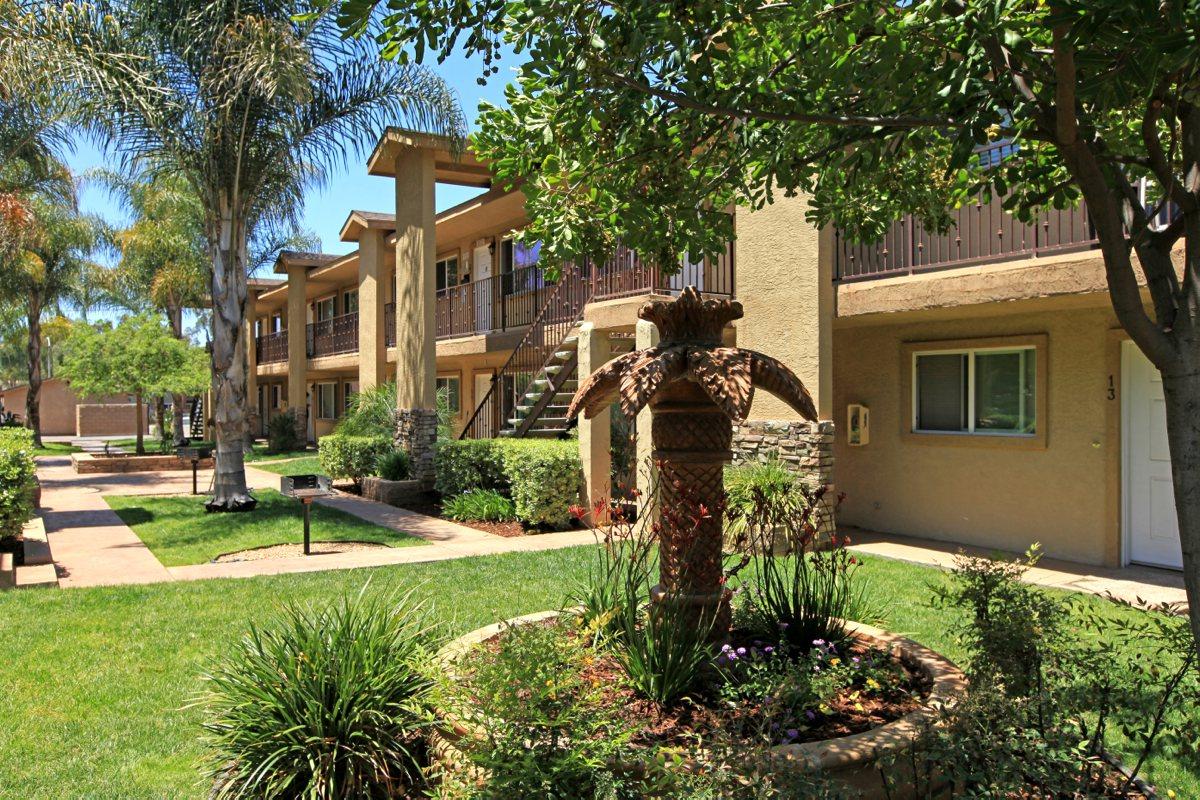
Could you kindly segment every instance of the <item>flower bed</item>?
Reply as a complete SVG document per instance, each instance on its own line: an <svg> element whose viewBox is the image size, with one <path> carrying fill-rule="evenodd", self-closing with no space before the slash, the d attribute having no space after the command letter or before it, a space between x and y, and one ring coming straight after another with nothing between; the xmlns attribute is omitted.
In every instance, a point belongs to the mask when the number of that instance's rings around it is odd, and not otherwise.
<svg viewBox="0 0 1200 800"><path fill-rule="evenodd" d="M806 654L789 653L786 641L768 642L740 632L718 650L703 688L666 707L646 700L628 683L618 660L576 624L574 615L543 612L478 629L452 642L441 653L453 681L459 709L483 700L473 682L476 675L523 653L505 653L508 647L524 648L520 628L540 625L558 639L564 664L577 672L564 680L575 685L586 713L609 717L609 736L626 744L616 758L627 772L637 772L664 749L679 753L697 769L708 756L700 745L720 738L747 751L766 749L778 768L821 774L821 780L832 778L844 789L867 790L880 788L876 765L880 759L899 754L966 690L966 680L955 664L917 643L867 625L846 623L847 639L841 643L818 640ZM461 747L470 750L469 739L486 735L494 711L482 707L470 722L452 711L445 719L447 739L459 744L444 749L452 761L462 759ZM540 687L529 687L529 695L536 698Z"/></svg>
<svg viewBox="0 0 1200 800"><path fill-rule="evenodd" d="M78 474L123 473L180 470L191 470L192 461L173 454L149 454L145 455L117 454L104 455L87 453L76 453L71 455L72 467ZM199 460L199 469L211 469L213 465L213 458Z"/></svg>

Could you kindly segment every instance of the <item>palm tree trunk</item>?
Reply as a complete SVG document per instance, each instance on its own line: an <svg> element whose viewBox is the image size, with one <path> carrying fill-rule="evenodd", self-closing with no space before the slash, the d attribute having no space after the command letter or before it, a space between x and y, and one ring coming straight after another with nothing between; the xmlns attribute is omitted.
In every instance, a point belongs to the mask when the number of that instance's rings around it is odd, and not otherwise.
<svg viewBox="0 0 1200 800"><path fill-rule="evenodd" d="M655 597L673 599L695 608L698 620L714 625L714 634L723 634L729 626L729 599L723 585L723 469L731 457L732 421L693 381L678 381L661 390L649 404L652 412L651 437L660 472L658 494L661 512L660 553L660 586L655 589Z"/></svg>
<svg viewBox="0 0 1200 800"><path fill-rule="evenodd" d="M135 437L136 441L135 452L138 455L145 455L143 436L143 396L140 390L135 393Z"/></svg>
<svg viewBox="0 0 1200 800"><path fill-rule="evenodd" d="M212 358L214 399L212 413L215 435L216 460L213 497L206 506L211 511L240 511L253 509L256 502L247 489L244 461L244 443L246 427L246 373L245 308L248 294L245 267L246 232L243 218L226 199L222 197L219 223L209 233L213 259L212 280Z"/></svg>
<svg viewBox="0 0 1200 800"><path fill-rule="evenodd" d="M176 447L182 446L185 438L184 421L184 405L187 399L181 394L173 394L173 442ZM178 306L172 306L167 309L168 321L174 336L178 339L183 339L182 316L182 308Z"/></svg>
<svg viewBox="0 0 1200 800"><path fill-rule="evenodd" d="M26 425L33 433L34 447L42 447L40 424L40 390L42 382L41 361L41 342L40 319L42 308L40 293L36 289L31 293L27 309L28 342L27 349L28 387L26 397Z"/></svg>

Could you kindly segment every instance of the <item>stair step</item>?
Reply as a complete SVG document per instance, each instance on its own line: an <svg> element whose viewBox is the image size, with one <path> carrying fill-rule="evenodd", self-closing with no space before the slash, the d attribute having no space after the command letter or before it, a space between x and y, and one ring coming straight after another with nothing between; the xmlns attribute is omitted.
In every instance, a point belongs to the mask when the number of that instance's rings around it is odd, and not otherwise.
<svg viewBox="0 0 1200 800"><path fill-rule="evenodd" d="M24 565L16 568L15 575L15 588L57 587L59 583L54 563L37 565Z"/></svg>
<svg viewBox="0 0 1200 800"><path fill-rule="evenodd" d="M578 336L574 334L566 336L562 341L561 346L569 346L573 348L577 345L578 340Z"/></svg>
<svg viewBox="0 0 1200 800"><path fill-rule="evenodd" d="M548 365L543 368L543 372L550 375L555 375L561 372L564 366L560 365Z"/></svg>
<svg viewBox="0 0 1200 800"><path fill-rule="evenodd" d="M557 358L564 361L568 359L575 354L575 350L570 349L568 350L560 350L555 352L554 355Z"/></svg>

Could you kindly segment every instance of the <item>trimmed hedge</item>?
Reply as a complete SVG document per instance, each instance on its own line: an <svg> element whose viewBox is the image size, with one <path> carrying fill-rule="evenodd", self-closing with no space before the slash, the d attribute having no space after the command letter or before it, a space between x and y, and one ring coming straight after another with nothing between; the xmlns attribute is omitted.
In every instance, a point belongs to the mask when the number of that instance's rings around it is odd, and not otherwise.
<svg viewBox="0 0 1200 800"><path fill-rule="evenodd" d="M32 432L26 429L6 427L0 430L0 538L20 536L23 524L33 516L33 494L36 471Z"/></svg>
<svg viewBox="0 0 1200 800"><path fill-rule="evenodd" d="M392 439L387 436L352 436L334 433L321 437L318 446L318 456L321 469L333 478L350 478L356 486L360 486L363 478L374 474L381 458L394 450Z"/></svg>
<svg viewBox="0 0 1200 800"><path fill-rule="evenodd" d="M577 442L518 439L446 440L439 444L435 465L435 487L443 496L452 497L474 490L490 490L509 495L513 500L518 518L526 524L565 527L571 519L570 507L578 502L583 476Z"/></svg>

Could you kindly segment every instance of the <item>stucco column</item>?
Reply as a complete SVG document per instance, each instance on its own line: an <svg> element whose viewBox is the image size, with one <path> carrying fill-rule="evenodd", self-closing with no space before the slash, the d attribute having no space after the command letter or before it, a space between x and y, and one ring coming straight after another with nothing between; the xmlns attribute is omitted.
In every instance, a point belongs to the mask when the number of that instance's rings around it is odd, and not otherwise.
<svg viewBox="0 0 1200 800"><path fill-rule="evenodd" d="M609 501L612 495L611 486L612 461L611 456L611 411L606 409L592 418L579 417L579 447L585 482L585 504L593 524L607 523L607 518L594 518L593 509L598 501ZM611 358L611 342L607 333L596 329L593 323L587 322L581 326L577 339L578 373L581 381L605 364Z"/></svg>
<svg viewBox="0 0 1200 800"><path fill-rule="evenodd" d="M246 437L247 443L251 443L262 427L259 421L262 410L259 406L258 395L257 364L257 343L255 333L255 327L256 319L252 316L245 320L247 349L246 363L247 367L246 385L248 413L246 417Z"/></svg>
<svg viewBox="0 0 1200 800"><path fill-rule="evenodd" d="M307 380L307 297L306 293L307 267L290 264L287 268L288 278L287 301L288 333L288 354L287 397L288 407L295 415L297 437L302 441L307 441L307 400L306 396Z"/></svg>
<svg viewBox="0 0 1200 800"><path fill-rule="evenodd" d="M636 420L636 483L639 494L637 503L639 519L646 520L647 514L654 515L653 495L657 482L657 470L654 465L652 454L654 449L651 437L651 426L652 414L648 405L638 413ZM635 329L635 349L640 350L656 346L660 340L660 334L656 325L647 320L638 320Z"/></svg>
<svg viewBox="0 0 1200 800"><path fill-rule="evenodd" d="M388 295L386 283L387 272L385 263L386 249L382 230L369 228L362 232L359 241L358 301L359 378L360 392L386 382L385 307Z"/></svg>
<svg viewBox="0 0 1200 800"><path fill-rule="evenodd" d="M398 152L395 167L396 210L396 365L398 422L397 445L409 453L414 478L431 483L433 478L433 446L436 440L437 420L436 416L435 267L435 164L433 150L409 145Z"/></svg>
<svg viewBox="0 0 1200 800"><path fill-rule="evenodd" d="M805 220L809 199L804 195L788 198L778 194L773 204L753 213L742 207L737 210L736 292L746 314L737 324L737 345L777 358L795 372L812 395L820 420L816 423L805 422L789 406L766 392L756 392L748 420L734 430L733 448L735 461L775 457L801 476L809 487L832 486L834 421L833 395L833 319L835 311L835 288L833 282L833 228L818 229ZM765 444L772 441L788 443L786 450ZM827 491L827 503L832 503L834 491Z"/></svg>

